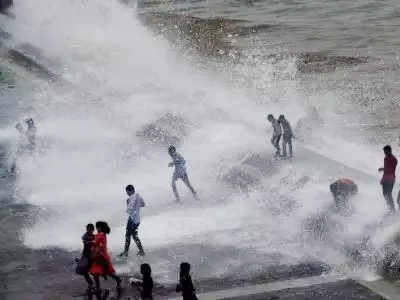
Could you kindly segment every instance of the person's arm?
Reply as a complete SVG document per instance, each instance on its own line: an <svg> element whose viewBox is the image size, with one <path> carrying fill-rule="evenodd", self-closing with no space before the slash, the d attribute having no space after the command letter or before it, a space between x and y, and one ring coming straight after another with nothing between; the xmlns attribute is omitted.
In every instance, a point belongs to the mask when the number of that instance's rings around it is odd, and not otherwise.
<svg viewBox="0 0 400 300"><path fill-rule="evenodd" d="M176 292L181 292L183 287L183 282L182 284L183 278L181 277L178 284L177 284L176 288Z"/></svg>
<svg viewBox="0 0 400 300"><path fill-rule="evenodd" d="M380 167L378 170L380 172L385 171L385 170L387 167L387 160L385 157L384 162L384 167Z"/></svg>
<svg viewBox="0 0 400 300"><path fill-rule="evenodd" d="M145 207L145 203L143 198L141 196L140 199L140 205L141 207Z"/></svg>
<svg viewBox="0 0 400 300"><path fill-rule="evenodd" d="M178 153L176 159L175 164L183 165L181 166L185 165L186 162L183 156L179 154Z"/></svg>

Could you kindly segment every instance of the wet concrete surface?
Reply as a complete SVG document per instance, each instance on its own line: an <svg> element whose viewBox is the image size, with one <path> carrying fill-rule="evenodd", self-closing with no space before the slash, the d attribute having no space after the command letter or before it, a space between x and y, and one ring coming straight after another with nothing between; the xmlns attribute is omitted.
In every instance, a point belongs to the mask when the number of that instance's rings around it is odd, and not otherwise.
<svg viewBox="0 0 400 300"><path fill-rule="evenodd" d="M382 300L384 298L358 283L352 280L344 280L336 282L298 288L288 289L245 296L226 298L223 299L238 300L291 300L329 300L334 299L353 300Z"/></svg>

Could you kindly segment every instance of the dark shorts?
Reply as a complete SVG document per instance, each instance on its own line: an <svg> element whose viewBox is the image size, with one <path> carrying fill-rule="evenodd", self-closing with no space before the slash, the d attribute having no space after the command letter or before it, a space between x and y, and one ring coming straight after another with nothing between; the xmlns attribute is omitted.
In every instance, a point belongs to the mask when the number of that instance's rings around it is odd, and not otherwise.
<svg viewBox="0 0 400 300"><path fill-rule="evenodd" d="M139 228L140 223L137 224L133 222L134 221L130 218L128 218L128 220L126 228L126 234L129 235L136 235L138 230L138 226Z"/></svg>
<svg viewBox="0 0 400 300"><path fill-rule="evenodd" d="M391 195L393 190L394 184L395 183L389 182L384 182L382 183L383 193L385 195L389 195L389 194Z"/></svg>
<svg viewBox="0 0 400 300"><path fill-rule="evenodd" d="M183 180L183 181L187 180L188 176L186 172L186 170L180 170L178 171L174 171L172 180L175 181L179 179Z"/></svg>

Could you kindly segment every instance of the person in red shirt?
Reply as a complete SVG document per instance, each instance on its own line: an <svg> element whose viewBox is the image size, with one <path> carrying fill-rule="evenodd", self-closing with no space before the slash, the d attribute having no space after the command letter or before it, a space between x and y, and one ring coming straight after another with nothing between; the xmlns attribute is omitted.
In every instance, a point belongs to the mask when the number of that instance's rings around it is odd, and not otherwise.
<svg viewBox="0 0 400 300"><path fill-rule="evenodd" d="M384 167L377 170L381 172L383 171L383 175L380 184L381 182L384 197L391 212L395 212L395 208L392 194L393 188L395 181L395 172L397 164L397 158L392 154L392 150L390 145L386 145L383 149L385 155L384 162ZM399 205L400 207L400 202Z"/></svg>
<svg viewBox="0 0 400 300"><path fill-rule="evenodd" d="M98 221L100 222L96 222L96 229L98 233L96 234L93 242L91 250L92 254L92 264L89 272L94 278L96 286L96 290L100 292L100 287L99 276L109 276L113 278L116 282L117 286L117 290L121 290L121 284L122 280L116 275L109 255L107 249L107 240L106 235L110 233L110 229L107 223L102 221Z"/></svg>

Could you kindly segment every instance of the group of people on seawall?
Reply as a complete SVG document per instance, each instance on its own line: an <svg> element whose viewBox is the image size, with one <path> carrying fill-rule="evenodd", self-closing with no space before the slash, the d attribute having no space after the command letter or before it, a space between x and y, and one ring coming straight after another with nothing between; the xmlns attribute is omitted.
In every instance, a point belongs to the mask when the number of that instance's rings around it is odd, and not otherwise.
<svg viewBox="0 0 400 300"><path fill-rule="evenodd" d="M386 201L387 207L390 213L395 212L395 204L393 198L393 190L396 176L397 158L393 155L391 145L387 145L383 147L384 156L384 162L383 167L379 168L377 172L383 172L382 179L381 177L380 183L382 187L383 196ZM334 198L335 203L336 207L340 209L349 207L349 202L350 198L358 193L358 188L354 181L348 178L344 178L336 181L330 185L330 190ZM400 190L397 197L397 202L400 211Z"/></svg>
<svg viewBox="0 0 400 300"><path fill-rule="evenodd" d="M290 123L282 113L276 120L272 114L269 114L267 117L268 121L271 122L273 129L273 134L271 140L272 145L276 148L275 157L289 158L293 158L293 149L292 140L294 137L292 129ZM282 154L280 148L280 140L283 136L282 143ZM289 148L289 156L287 156L287 145Z"/></svg>
<svg viewBox="0 0 400 300"><path fill-rule="evenodd" d="M91 223L86 226L86 231L82 237L83 247L81 258L77 260L76 274L83 275L88 285L87 294L90 300L94 294L98 300L108 298L108 290L102 290L100 286L100 277L103 277L106 281L109 276L116 281L117 294L121 294L122 288L121 284L122 280L119 276L117 276L107 249L107 236L111 231L107 223L103 221L98 221L95 226ZM151 274L151 266L144 262L140 267L140 272L142 275L142 280L136 279L131 279L130 284L138 289L141 299L146 300L153 300L153 282ZM190 274L190 264L183 261L180 265L179 282L176 287L176 292L181 292L184 300L197 300L197 298ZM129 215L126 234L126 242L124 252L119 256L127 256L129 248L130 238L133 235L139 249L138 255L144 255L143 249L137 235L137 231L139 224L135 223ZM143 199L135 192L132 185L128 185L126 188L129 198L128 210L132 208L132 200L138 203L138 208L144 205ZM93 234L96 226L97 234ZM95 284L93 287L93 280Z"/></svg>
<svg viewBox="0 0 400 300"><path fill-rule="evenodd" d="M88 285L88 293L99 296L101 292L100 283L100 277L111 277L116 281L117 291L121 289L121 278L117 276L107 250L107 235L111 230L107 223L99 220L95 225L88 223L85 234L81 237L84 246L81 258L77 260L76 273L84 277ZM125 236L125 244L123 250L118 256L123 257L128 257L131 240L133 239L138 249L137 256L144 256L145 252L138 234L139 227L141 222L140 212L142 207L145 207L145 201L130 183L125 189L127 195L126 204L126 211L128 215ZM276 150L275 156L284 157L293 157L293 151L292 140L294 136L289 121L282 115L277 119L270 113L267 117L274 129L271 141ZM397 165L397 160L393 153L390 145L386 145L383 149L385 155L384 164L378 171L383 173L381 182L383 194L390 212L396 211L392 193L395 181L395 173ZM172 177L172 190L177 202L181 200L175 182L180 178L192 193L194 199L199 200L198 195L191 183L185 166L186 162L183 156L177 151L175 146L171 145L168 148L168 153L172 160L167 166L175 168ZM329 186L337 208L347 207L351 197L358 193L358 188L354 181L346 178L337 180ZM28 117L23 124L17 123L16 128L20 134L20 145L23 151L31 152L35 149L37 128L33 119ZM187 263L181 263L180 282L176 291L182 291L184 299L196 299L195 291L189 273L191 266ZM153 282L151 276L151 267L147 264L141 264L142 281L134 283L139 289L143 299L152 299ZM282 154L279 143L283 135ZM400 210L400 192L397 200ZM289 154L285 151L289 145ZM93 234L96 227L97 234ZM95 285L93 288L93 280Z"/></svg>

